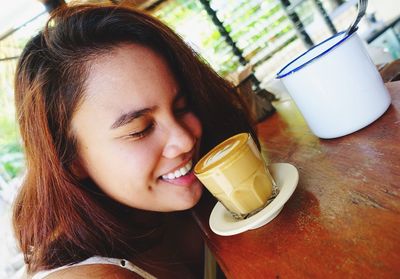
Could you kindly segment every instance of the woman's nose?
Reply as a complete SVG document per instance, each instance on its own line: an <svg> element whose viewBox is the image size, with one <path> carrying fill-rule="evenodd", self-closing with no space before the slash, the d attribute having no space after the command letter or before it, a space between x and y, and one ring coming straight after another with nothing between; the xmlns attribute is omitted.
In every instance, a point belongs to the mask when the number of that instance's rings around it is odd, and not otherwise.
<svg viewBox="0 0 400 279"><path fill-rule="evenodd" d="M180 123L176 122L167 128L167 139L164 148L163 152L163 156L167 158L174 158L178 156L188 152L192 150L194 146L196 140L194 135L190 131L189 127L186 127Z"/></svg>

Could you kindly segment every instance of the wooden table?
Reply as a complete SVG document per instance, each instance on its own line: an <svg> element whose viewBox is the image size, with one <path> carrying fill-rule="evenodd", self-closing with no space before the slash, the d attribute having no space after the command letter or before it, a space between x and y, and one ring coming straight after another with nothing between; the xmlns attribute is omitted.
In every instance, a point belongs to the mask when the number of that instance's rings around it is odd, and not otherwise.
<svg viewBox="0 0 400 279"><path fill-rule="evenodd" d="M290 100L276 103L277 113L258 125L258 132L264 144L264 150L270 162L289 162L299 169L300 179L296 190L279 215L270 223L258 229L231 236L220 236L213 233L208 226L209 215L215 203L214 199L206 196L193 211L194 216L202 231L205 240L227 278L400 278L400 81L386 84L392 96L392 104L384 115L369 126L353 134L336 139L326 140L319 139L311 133L299 112Z"/></svg>

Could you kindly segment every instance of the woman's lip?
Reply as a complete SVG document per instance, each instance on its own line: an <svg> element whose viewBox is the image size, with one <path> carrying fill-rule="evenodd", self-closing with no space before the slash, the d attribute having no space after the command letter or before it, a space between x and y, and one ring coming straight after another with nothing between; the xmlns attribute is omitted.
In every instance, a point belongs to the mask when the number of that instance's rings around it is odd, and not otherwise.
<svg viewBox="0 0 400 279"><path fill-rule="evenodd" d="M160 177L160 181L161 180L164 182L176 185L183 186L189 186L193 184L197 179L197 178L194 174L193 170L190 170L188 173L183 176L177 177L179 178L169 179L164 179Z"/></svg>

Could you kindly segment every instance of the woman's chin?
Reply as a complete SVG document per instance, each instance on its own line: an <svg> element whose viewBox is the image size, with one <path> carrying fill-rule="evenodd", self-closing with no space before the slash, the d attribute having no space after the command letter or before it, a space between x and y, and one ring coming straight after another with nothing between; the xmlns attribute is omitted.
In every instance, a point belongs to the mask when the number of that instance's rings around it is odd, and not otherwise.
<svg viewBox="0 0 400 279"><path fill-rule="evenodd" d="M191 209L193 207L198 203L202 195L204 186L198 181L197 180L193 186L192 184L192 191L183 197L181 197L180 201L175 203L176 204L173 205L174 209L170 211L178 211Z"/></svg>

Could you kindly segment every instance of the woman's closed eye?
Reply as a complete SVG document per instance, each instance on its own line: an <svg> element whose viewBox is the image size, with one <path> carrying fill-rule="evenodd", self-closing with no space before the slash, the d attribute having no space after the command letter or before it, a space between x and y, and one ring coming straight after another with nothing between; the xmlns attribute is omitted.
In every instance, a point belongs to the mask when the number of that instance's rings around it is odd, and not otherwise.
<svg viewBox="0 0 400 279"><path fill-rule="evenodd" d="M155 125L153 124L155 123L150 123L150 124L145 127L145 128L141 130L136 132L136 131L131 133L126 136L128 138L137 139L135 140L143 138L153 131Z"/></svg>

